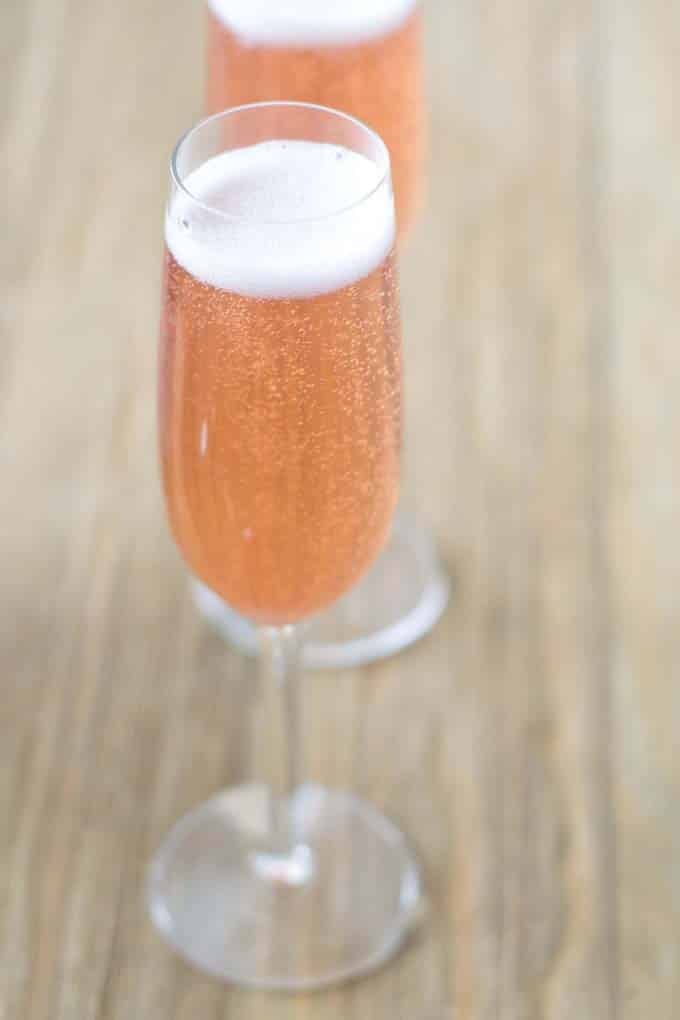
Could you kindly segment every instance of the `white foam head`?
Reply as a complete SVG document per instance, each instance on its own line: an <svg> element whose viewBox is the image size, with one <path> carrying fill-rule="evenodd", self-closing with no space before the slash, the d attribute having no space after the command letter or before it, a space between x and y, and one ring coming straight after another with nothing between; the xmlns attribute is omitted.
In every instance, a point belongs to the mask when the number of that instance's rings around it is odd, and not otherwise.
<svg viewBox="0 0 680 1020"><path fill-rule="evenodd" d="M222 23L249 45L266 45L286 47L327 46L342 46L355 44L380 37L396 29L408 17L418 0L208 0L211 9Z"/></svg>
<svg viewBox="0 0 680 1020"><path fill-rule="evenodd" d="M337 290L368 275L380 264L395 243L395 223L392 193L388 181L381 182L382 170L366 157L340 146L314 142L277 140L228 151L208 160L188 175L171 200L166 217L166 244L174 257L192 276L216 287L249 296L273 298L309 297Z"/></svg>

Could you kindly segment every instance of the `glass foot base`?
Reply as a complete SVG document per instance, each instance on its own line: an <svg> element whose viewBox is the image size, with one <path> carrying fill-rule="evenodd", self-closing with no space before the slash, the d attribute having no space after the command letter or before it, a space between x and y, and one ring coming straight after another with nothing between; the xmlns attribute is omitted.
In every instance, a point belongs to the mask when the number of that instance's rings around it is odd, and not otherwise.
<svg viewBox="0 0 680 1020"><path fill-rule="evenodd" d="M382 965L399 947L406 935L423 915L424 903L418 869L400 831L385 817L355 796L307 784L298 789L290 802L291 822L297 849L284 857L266 851L270 804L267 789L257 784L230 789L190 812L170 832L152 864L148 892L151 915L158 930L181 955L205 972L238 984L265 989L293 991L318 988L356 977Z"/></svg>
<svg viewBox="0 0 680 1020"><path fill-rule="evenodd" d="M430 631L442 615L450 597L450 584L429 534L400 511L387 545L371 569L356 587L324 613L309 622L303 648L303 665L307 668L342 668L358 666L390 656L410 645ZM195 602L203 616L235 647L251 655L257 653L257 635L252 626L198 581L193 581L192 588Z"/></svg>

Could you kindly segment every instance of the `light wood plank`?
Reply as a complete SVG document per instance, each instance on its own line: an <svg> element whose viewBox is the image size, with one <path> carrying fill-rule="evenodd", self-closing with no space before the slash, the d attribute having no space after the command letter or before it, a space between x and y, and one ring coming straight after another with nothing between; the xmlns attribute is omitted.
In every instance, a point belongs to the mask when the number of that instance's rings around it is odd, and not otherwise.
<svg viewBox="0 0 680 1020"><path fill-rule="evenodd" d="M680 81L676 53L680 16L676 6L653 2L643 6L609 3L611 50L606 66L607 102L607 242L611 260L612 318L616 341L611 360L612 400L612 457L609 481L610 554L614 583L617 645L614 666L617 736L616 800L619 825L624 1018L676 1016L680 999L680 887L677 864L680 833L677 810L680 781L677 750L680 703L677 681L678 645L677 611L680 570L677 536L680 504L677 470L679 414L680 354L677 343L678 293L675 268L680 256L680 204L676 187L680 169L680 145L677 132L677 94Z"/></svg>

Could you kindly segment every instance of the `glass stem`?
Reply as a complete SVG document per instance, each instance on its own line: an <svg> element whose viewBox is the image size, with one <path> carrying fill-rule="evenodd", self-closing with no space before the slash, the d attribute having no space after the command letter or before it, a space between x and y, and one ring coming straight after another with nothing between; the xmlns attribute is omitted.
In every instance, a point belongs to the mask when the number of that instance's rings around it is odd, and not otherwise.
<svg viewBox="0 0 680 1020"><path fill-rule="evenodd" d="M270 846L268 853L259 856L259 866L266 869L272 877L296 884L306 877L308 850L300 845L294 830L294 819L291 809L292 796L300 784L301 766L299 675L300 644L297 629L292 626L278 627L263 627L259 630L261 685L268 730L267 752L270 816L269 820Z"/></svg>

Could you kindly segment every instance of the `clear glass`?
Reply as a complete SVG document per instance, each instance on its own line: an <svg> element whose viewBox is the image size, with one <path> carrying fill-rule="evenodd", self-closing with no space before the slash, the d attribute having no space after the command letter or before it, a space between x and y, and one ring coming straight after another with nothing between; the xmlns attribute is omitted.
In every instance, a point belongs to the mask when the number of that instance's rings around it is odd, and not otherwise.
<svg viewBox="0 0 680 1020"><path fill-rule="evenodd" d="M352 795L304 782L297 674L299 651L298 624L344 593L368 569L386 538L396 500L400 434L400 355L393 198L387 150L377 135L347 115L305 104L263 103L231 110L203 121L180 141L173 156L166 226L166 261L159 366L160 453L170 526L191 571L249 618L257 630L269 726L265 782L232 788L193 810L175 826L154 858L149 879L149 905L157 928L184 957L212 975L253 987L294 990L320 987L365 973L389 958L422 914L423 900L418 868L401 832L377 810ZM284 195L284 205L270 205L275 188Z"/></svg>
<svg viewBox="0 0 680 1020"><path fill-rule="evenodd" d="M335 604L314 618L306 629L301 654L304 667L310 669L340 669L356 667L388 657L411 645L428 633L442 616L450 597L450 580L443 567L431 536L419 520L398 508L387 544L359 583ZM191 585L194 601L203 617L231 645L250 656L258 654L258 630L208 587L194 578Z"/></svg>
<svg viewBox="0 0 680 1020"><path fill-rule="evenodd" d="M339 5L330 12L325 5L285 5L273 0L268 17L259 6L256 18L243 0L208 0L205 106L208 114L246 102L277 99L296 100L338 108L373 125L389 148L395 186L399 234L403 240L414 220L421 199L425 143L425 111L423 73L423 8L419 0L394 0L393 4L382 3L377 14L370 5ZM302 660L308 668L352 667L389 656L414 643L432 629L448 604L450 583L431 537L419 519L399 510L388 541L370 570L350 592L311 622L306 634ZM257 652L257 633L249 622L198 580L191 587L200 611L228 641L250 655Z"/></svg>

